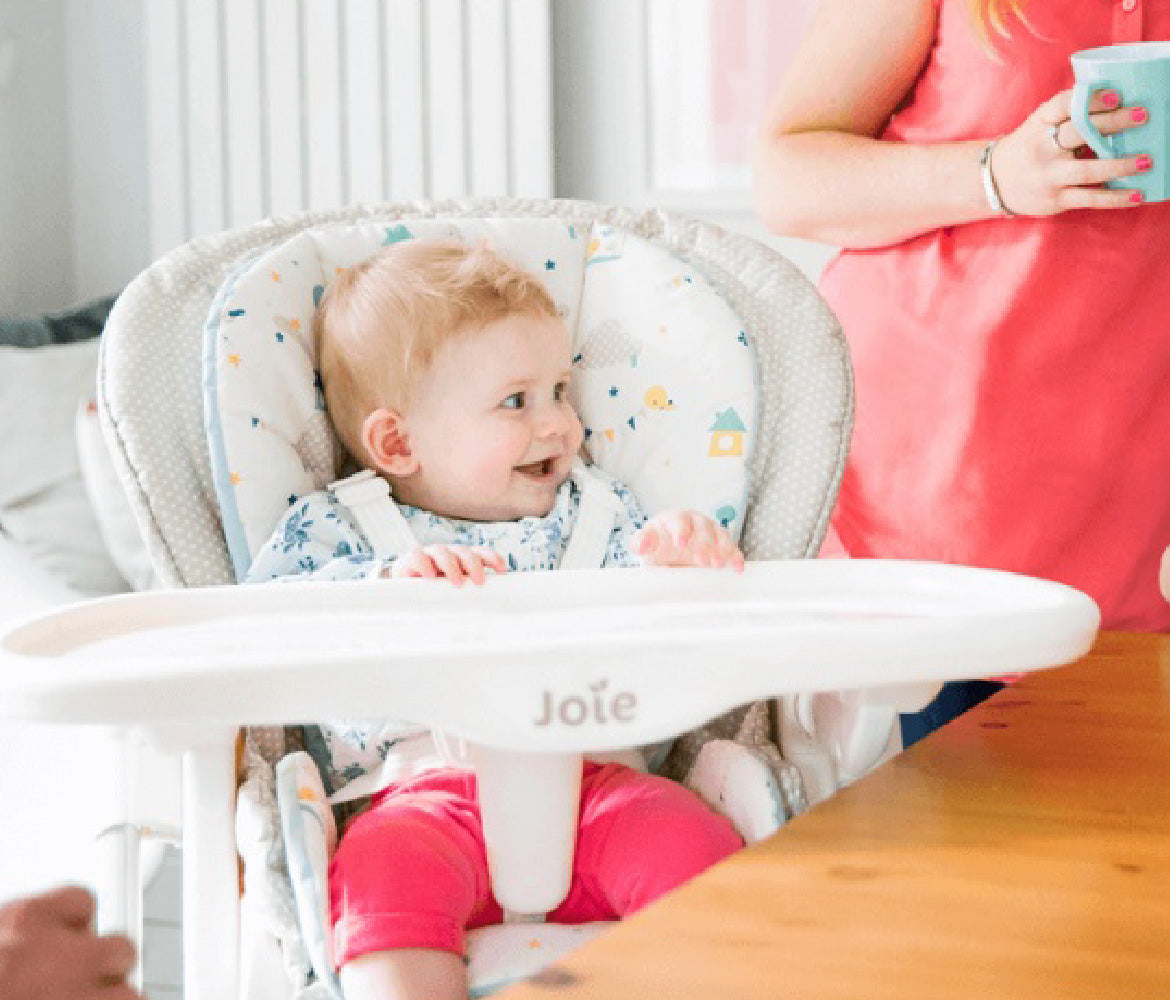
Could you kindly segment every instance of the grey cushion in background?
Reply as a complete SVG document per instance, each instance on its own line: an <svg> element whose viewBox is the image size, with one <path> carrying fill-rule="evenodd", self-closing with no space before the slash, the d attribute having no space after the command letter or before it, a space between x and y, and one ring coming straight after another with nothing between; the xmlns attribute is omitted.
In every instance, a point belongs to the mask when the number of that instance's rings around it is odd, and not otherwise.
<svg viewBox="0 0 1170 1000"><path fill-rule="evenodd" d="M53 344L71 343L89 339L99 336L115 300L114 296L99 299L59 313L35 317L12 317L0 316L0 345L27 348L32 348Z"/></svg>
<svg viewBox="0 0 1170 1000"><path fill-rule="evenodd" d="M83 595L107 594L127 589L127 583L111 559L81 478L75 430L79 407L92 406L96 391L98 339L114 300L107 298L57 314L31 318L9 317L0 320L0 532L44 572Z"/></svg>

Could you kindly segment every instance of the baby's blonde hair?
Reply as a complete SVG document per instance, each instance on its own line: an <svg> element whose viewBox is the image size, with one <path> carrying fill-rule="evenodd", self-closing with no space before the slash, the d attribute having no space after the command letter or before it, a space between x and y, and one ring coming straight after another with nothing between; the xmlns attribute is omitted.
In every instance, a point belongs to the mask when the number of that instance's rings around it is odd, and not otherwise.
<svg viewBox="0 0 1170 1000"><path fill-rule="evenodd" d="M366 261L341 271L323 295L314 316L313 335L327 409L341 441L353 456L369 465L369 458L359 436L364 418L381 406L402 411L409 405L416 378L428 368L441 345L450 338L477 330L499 319L516 314L555 318L558 314L555 303L537 278L506 260L484 243L471 246L448 239L408 239L391 245Z"/></svg>

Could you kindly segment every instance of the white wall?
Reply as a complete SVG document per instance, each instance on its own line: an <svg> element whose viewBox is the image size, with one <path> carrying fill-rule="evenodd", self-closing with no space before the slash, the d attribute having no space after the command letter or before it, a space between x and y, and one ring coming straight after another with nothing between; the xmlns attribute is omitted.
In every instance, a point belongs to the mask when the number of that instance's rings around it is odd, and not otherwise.
<svg viewBox="0 0 1170 1000"><path fill-rule="evenodd" d="M64 4L59 0L0 0L0 111L0 314L24 314L68 303L74 293L69 228L69 191L68 170L70 147L65 115L67 99L66 56L61 43L64 35Z"/></svg>
<svg viewBox="0 0 1170 1000"><path fill-rule="evenodd" d="M555 126L554 184L557 195L642 208L663 207L701 218L756 238L780 250L814 281L836 250L825 245L797 239L776 238L767 233L753 211L746 193L737 196L669 195L654 191L650 183L647 95L643 0L557 0L553 3L554 96Z"/></svg>
<svg viewBox="0 0 1170 1000"><path fill-rule="evenodd" d="M70 174L70 237L74 295L79 302L116 292L150 262L148 235L146 139L142 59L143 0L66 0L66 50L68 57L68 129L71 141Z"/></svg>
<svg viewBox="0 0 1170 1000"><path fill-rule="evenodd" d="M0 90L0 315L60 308L117 290L150 261L142 46L145 0L0 0L0 40L11 37L16 62L9 83ZM648 189L644 59L640 0L554 0L552 5L554 42L555 190L558 195L641 207L662 206L704 217L775 245L813 278L834 251L819 244L770 238L747 205L671 202Z"/></svg>
<svg viewBox="0 0 1170 1000"><path fill-rule="evenodd" d="M149 261L146 228L146 169L141 61L142 0L0 0L0 314L22 315L59 309L117 291Z"/></svg>

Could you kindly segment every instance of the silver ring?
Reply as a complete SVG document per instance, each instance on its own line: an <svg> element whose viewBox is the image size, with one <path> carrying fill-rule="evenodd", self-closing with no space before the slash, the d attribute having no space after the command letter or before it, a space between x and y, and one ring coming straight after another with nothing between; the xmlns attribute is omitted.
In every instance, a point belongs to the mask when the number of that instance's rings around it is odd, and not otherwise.
<svg viewBox="0 0 1170 1000"><path fill-rule="evenodd" d="M1062 122L1050 126L1048 130L1051 140L1058 152L1062 154L1073 151L1063 146L1059 140L1059 131L1060 125L1064 123Z"/></svg>

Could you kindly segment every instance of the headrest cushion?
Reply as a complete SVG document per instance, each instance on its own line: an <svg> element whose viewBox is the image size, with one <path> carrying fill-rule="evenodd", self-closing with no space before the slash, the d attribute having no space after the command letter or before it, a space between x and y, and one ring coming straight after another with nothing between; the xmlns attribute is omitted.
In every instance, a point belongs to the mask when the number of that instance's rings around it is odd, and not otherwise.
<svg viewBox="0 0 1170 1000"><path fill-rule="evenodd" d="M594 461L630 486L649 512L671 505L706 511L737 532L742 522L748 482L749 443L755 416L755 364L739 319L699 274L657 246L607 225L589 228L543 219L429 219L337 225L308 230L239 266L220 289L207 321L204 362L205 413L213 474L236 576L241 578L287 508L297 498L336 479L342 454L327 418L312 346L312 318L319 295L340 270L368 258L388 243L411 238L455 237L470 243L486 240L502 255L542 279L572 334L575 372L570 394L586 428L586 447Z"/></svg>

